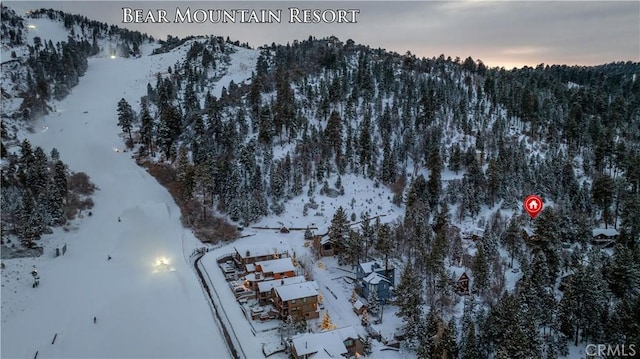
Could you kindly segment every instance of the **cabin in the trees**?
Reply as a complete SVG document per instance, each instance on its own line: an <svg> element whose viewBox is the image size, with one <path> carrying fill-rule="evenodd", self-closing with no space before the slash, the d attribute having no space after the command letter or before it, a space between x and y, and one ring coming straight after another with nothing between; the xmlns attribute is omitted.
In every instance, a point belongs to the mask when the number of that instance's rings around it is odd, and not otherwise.
<svg viewBox="0 0 640 359"><path fill-rule="evenodd" d="M306 333L297 335L292 338L290 344L291 354L294 359L327 358L357 357L364 352L364 343L353 327L345 327L338 329L316 333Z"/></svg>
<svg viewBox="0 0 640 359"><path fill-rule="evenodd" d="M604 228L597 228L592 230L592 236L591 243L596 246L604 248L608 248L614 246L619 236L619 232L615 229L611 228L606 229Z"/></svg>
<svg viewBox="0 0 640 359"><path fill-rule="evenodd" d="M368 298L371 292L376 292L377 296L380 300L384 300L388 299L391 295L391 287L392 289L391 281L387 277L375 272L371 272L367 277L363 278L361 282L362 286L361 291L363 297Z"/></svg>
<svg viewBox="0 0 640 359"><path fill-rule="evenodd" d="M321 257L329 256L333 256L335 254L335 247L333 243L328 236L323 236L317 235L313 237L313 244L316 251Z"/></svg>
<svg viewBox="0 0 640 359"><path fill-rule="evenodd" d="M356 287L357 292L363 297L367 299L371 291L376 291L379 299L384 300L388 299L391 295L391 290L394 285L395 271L393 267L386 269L379 263L375 261L368 262L359 264L356 268L356 280L358 284Z"/></svg>
<svg viewBox="0 0 640 359"><path fill-rule="evenodd" d="M274 305L281 318L286 318L290 315L295 320L306 320L319 318L318 303L318 295L317 284L314 281L287 285L275 287L272 293Z"/></svg>
<svg viewBox="0 0 640 359"><path fill-rule="evenodd" d="M470 280L465 271L460 277L457 282L456 285L456 292L461 295L468 295L469 293L469 286Z"/></svg>

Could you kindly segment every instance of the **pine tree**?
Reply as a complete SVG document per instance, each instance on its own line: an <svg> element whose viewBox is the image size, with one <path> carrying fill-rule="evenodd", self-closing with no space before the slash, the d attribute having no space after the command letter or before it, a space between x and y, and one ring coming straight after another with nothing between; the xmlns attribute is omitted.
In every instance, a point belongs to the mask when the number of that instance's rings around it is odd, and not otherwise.
<svg viewBox="0 0 640 359"><path fill-rule="evenodd" d="M327 143L330 147L335 157L335 163L339 166L342 160L342 134L343 130L342 125L342 120L337 112L332 112L326 127L325 130L325 136Z"/></svg>
<svg viewBox="0 0 640 359"><path fill-rule="evenodd" d="M475 325L471 324L469 328L463 348L463 353L461 359L476 359L481 357L477 344L476 345Z"/></svg>
<svg viewBox="0 0 640 359"><path fill-rule="evenodd" d="M614 295L620 299L640 294L640 264L634 256L632 250L620 244L615 246L614 259L610 269L607 274L607 278L609 287Z"/></svg>
<svg viewBox="0 0 640 359"><path fill-rule="evenodd" d="M361 236L363 241L364 247L364 258L365 262L368 258L368 255L370 246L373 242L375 236L373 228L370 224L370 221L368 212L364 212L361 216Z"/></svg>
<svg viewBox="0 0 640 359"><path fill-rule="evenodd" d="M391 253L393 246L391 236L391 226L386 223L379 225L377 233L377 239L375 243L375 247L376 251L384 256L385 276L388 272L389 268L389 256Z"/></svg>
<svg viewBox="0 0 640 359"><path fill-rule="evenodd" d="M66 220L65 215L63 204L63 196L59 189L56 185L54 181L50 181L47 188L46 199L46 209L49 219L48 225L54 225L54 226L63 224Z"/></svg>
<svg viewBox="0 0 640 359"><path fill-rule="evenodd" d="M420 334L420 327L421 323L423 298L422 299L423 285L423 281L417 274L412 264L408 263L403 272L399 283L396 289L398 299L396 303L399 309L395 314L404 321L404 332L409 342L415 342Z"/></svg>
<svg viewBox="0 0 640 359"><path fill-rule="evenodd" d="M428 182L427 185L428 203L433 211L439 201L440 196L442 191L441 176L442 168L442 159L436 146L429 155L427 162L427 166L429 167L430 171Z"/></svg>
<svg viewBox="0 0 640 359"><path fill-rule="evenodd" d="M536 247L533 249L544 253L551 278L554 280L557 278L560 268L560 239L562 236L560 223L563 217L559 211L552 207L546 207L535 220L535 229L536 241L532 244Z"/></svg>
<svg viewBox="0 0 640 359"><path fill-rule="evenodd" d="M27 191L22 198L22 205L19 214L18 236L23 241L29 244L35 240L39 240L44 230L44 225L42 217L37 207L37 204L32 195Z"/></svg>
<svg viewBox="0 0 640 359"><path fill-rule="evenodd" d="M165 109L161 112L160 119L160 123L158 128L157 139L159 145L161 146L165 156L168 159L173 157L174 145L181 133L182 116L177 108L172 105L167 105Z"/></svg>
<svg viewBox="0 0 640 359"><path fill-rule="evenodd" d="M488 287L489 274L489 270L488 263L483 246L479 245L477 251L473 265L472 272L473 270L474 287L481 292Z"/></svg>
<svg viewBox="0 0 640 359"><path fill-rule="evenodd" d="M451 148L451 155L449 159L449 169L454 172L457 175L461 168L462 160L462 156L460 147L458 143L455 143Z"/></svg>
<svg viewBox="0 0 640 359"><path fill-rule="evenodd" d="M387 141L384 146L381 176L380 178L382 182L386 184L390 184L396 181L397 173L396 167L397 163L394 152L390 150L390 146Z"/></svg>
<svg viewBox="0 0 640 359"><path fill-rule="evenodd" d="M608 228L608 226L612 221L611 204L612 206L613 200L614 184L612 179L607 175L602 174L596 177L594 180L592 187L592 195L594 204L602 210L602 218L605 224L605 227Z"/></svg>
<svg viewBox="0 0 640 359"><path fill-rule="evenodd" d="M336 247L338 254L339 258L343 259L346 257L347 253L344 252L348 249L345 244L348 240L349 232L349 227L346 213L341 205L336 211L332 219L331 224L328 231L328 235L330 240Z"/></svg>
<svg viewBox="0 0 640 359"><path fill-rule="evenodd" d="M345 243L345 260L350 264L354 265L360 261L361 254L364 248L360 234L357 231L349 229L349 234Z"/></svg>
<svg viewBox="0 0 640 359"><path fill-rule="evenodd" d="M607 295L606 284L601 275L599 268L595 267L595 263L588 265L579 265L571 276L566 281L565 290L559 304L559 318L561 331L570 338L574 338L574 344L577 345L581 336L586 340L592 339L599 340L598 333L602 329L600 325L603 313L605 313L608 300Z"/></svg>
<svg viewBox="0 0 640 359"><path fill-rule="evenodd" d="M433 309L431 309L423 320L424 322L424 332L419 333L417 352L418 356L422 358L436 358L436 343L440 340L439 335L441 320Z"/></svg>
<svg viewBox="0 0 640 359"><path fill-rule="evenodd" d="M118 126L120 126L123 132L127 133L130 141L133 142L131 132L134 120L134 114L133 110L128 102L123 98L118 102L117 108L118 118Z"/></svg>
<svg viewBox="0 0 640 359"><path fill-rule="evenodd" d="M377 316L380 308L379 298L376 290L371 290L369 293L367 300L368 304L368 309L371 314L375 316Z"/></svg>
<svg viewBox="0 0 640 359"><path fill-rule="evenodd" d="M328 312L325 312L324 317L323 315L323 320L321 324L321 330L325 331L326 330L332 330L336 328L336 325L332 323Z"/></svg>
<svg viewBox="0 0 640 359"><path fill-rule="evenodd" d="M60 159L60 154L58 150L54 147L51 151L50 155L51 159L54 163Z"/></svg>
<svg viewBox="0 0 640 359"><path fill-rule="evenodd" d="M33 156L33 162L27 173L27 181L28 187L33 192L34 196L38 196L46 191L49 175L48 164L48 160L46 155L42 148L38 146L35 150Z"/></svg>
<svg viewBox="0 0 640 359"><path fill-rule="evenodd" d="M142 101L141 105L140 120L141 121L140 128L140 141L143 146L145 146L147 153L154 155L152 148L153 132L153 119L149 112L147 101Z"/></svg>

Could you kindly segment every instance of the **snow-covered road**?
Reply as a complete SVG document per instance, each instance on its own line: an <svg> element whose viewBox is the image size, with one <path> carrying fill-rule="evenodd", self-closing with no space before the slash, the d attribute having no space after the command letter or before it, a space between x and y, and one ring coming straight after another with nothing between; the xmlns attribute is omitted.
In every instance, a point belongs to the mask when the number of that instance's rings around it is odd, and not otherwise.
<svg viewBox="0 0 640 359"><path fill-rule="evenodd" d="M179 59L180 52L133 59L94 58L89 60L89 69L71 95L56 105L56 111L44 118L29 138L34 146L41 146L48 154L54 146L59 150L62 160L75 171L85 171L99 188L94 197L95 206L91 217L85 216L77 230L64 234L69 250L65 256L37 262L41 278L41 286L33 289L29 280L23 280L15 293L3 293L10 300L21 301L20 310L3 314L1 353L3 358L33 358L37 351L39 358L224 358L230 356L222 336L215 322L192 267L186 258L199 243L180 223L180 211L167 191L133 161L129 152L114 151L123 147L117 124L116 106L119 99L124 97L137 111L139 98L146 93L147 82L154 82L153 73L165 70ZM154 265L159 257L164 257L176 271L158 271ZM109 254L114 259L106 261Z"/></svg>

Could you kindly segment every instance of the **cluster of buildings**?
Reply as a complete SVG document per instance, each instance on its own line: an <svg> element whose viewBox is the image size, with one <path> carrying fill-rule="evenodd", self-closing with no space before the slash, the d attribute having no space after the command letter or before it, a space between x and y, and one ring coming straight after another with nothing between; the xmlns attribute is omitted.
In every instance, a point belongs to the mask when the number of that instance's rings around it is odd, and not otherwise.
<svg viewBox="0 0 640 359"><path fill-rule="evenodd" d="M282 319L290 316L295 320L305 320L319 318L319 295L317 282L307 280L295 257L291 257L289 251L277 248L262 247L243 250L234 249L233 263L237 272L241 274L240 279L230 283L240 301L251 299L256 299L261 308L271 308L260 312L252 312L252 319L268 320L277 318Z"/></svg>
<svg viewBox="0 0 640 359"><path fill-rule="evenodd" d="M240 303L244 303L250 300L258 303L252 306L248 315L253 320L267 321L273 319L284 320L289 317L295 321L319 318L322 305L318 285L315 281L308 281L304 271L297 262L295 254L291 256L289 250L275 247L254 247L247 249L235 248L235 253L218 259L218 263L230 281L230 285ZM292 357L298 359L304 358L354 356L363 352L363 341L352 326L313 333L311 332L295 335L287 342ZM380 293L387 293L392 282L385 280L379 282L387 284ZM381 270L375 266L367 266L375 270ZM362 272L363 278L366 272Z"/></svg>

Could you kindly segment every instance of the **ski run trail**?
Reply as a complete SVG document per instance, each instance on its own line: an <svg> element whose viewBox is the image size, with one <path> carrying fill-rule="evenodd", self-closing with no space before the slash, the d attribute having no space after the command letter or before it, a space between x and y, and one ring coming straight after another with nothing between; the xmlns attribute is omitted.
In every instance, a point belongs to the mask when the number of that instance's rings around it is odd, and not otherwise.
<svg viewBox="0 0 640 359"><path fill-rule="evenodd" d="M98 188L93 197L95 205L90 215L74 221L71 232L58 229L42 240L45 252L41 258L5 261L19 278L3 289L2 358L214 358L225 358L231 355L188 256L202 244L180 222L180 210L165 188L134 162L131 152L123 152L124 142L117 124L117 102L124 97L138 112L140 97L146 94L147 83L155 84L156 75L183 58L190 45L188 43L170 53L129 59L103 57L89 58L89 69L67 98L55 104L54 111L40 120L27 137L34 147L39 146L48 154L54 146L59 150L61 159L74 171L87 173ZM239 49L232 56L228 74L222 78L211 92L218 97L222 86L232 79L238 83L249 77L257 55L255 51ZM32 289L31 271L34 264L40 274L40 286ZM61 246L68 244L66 255L55 258L52 244Z"/></svg>

